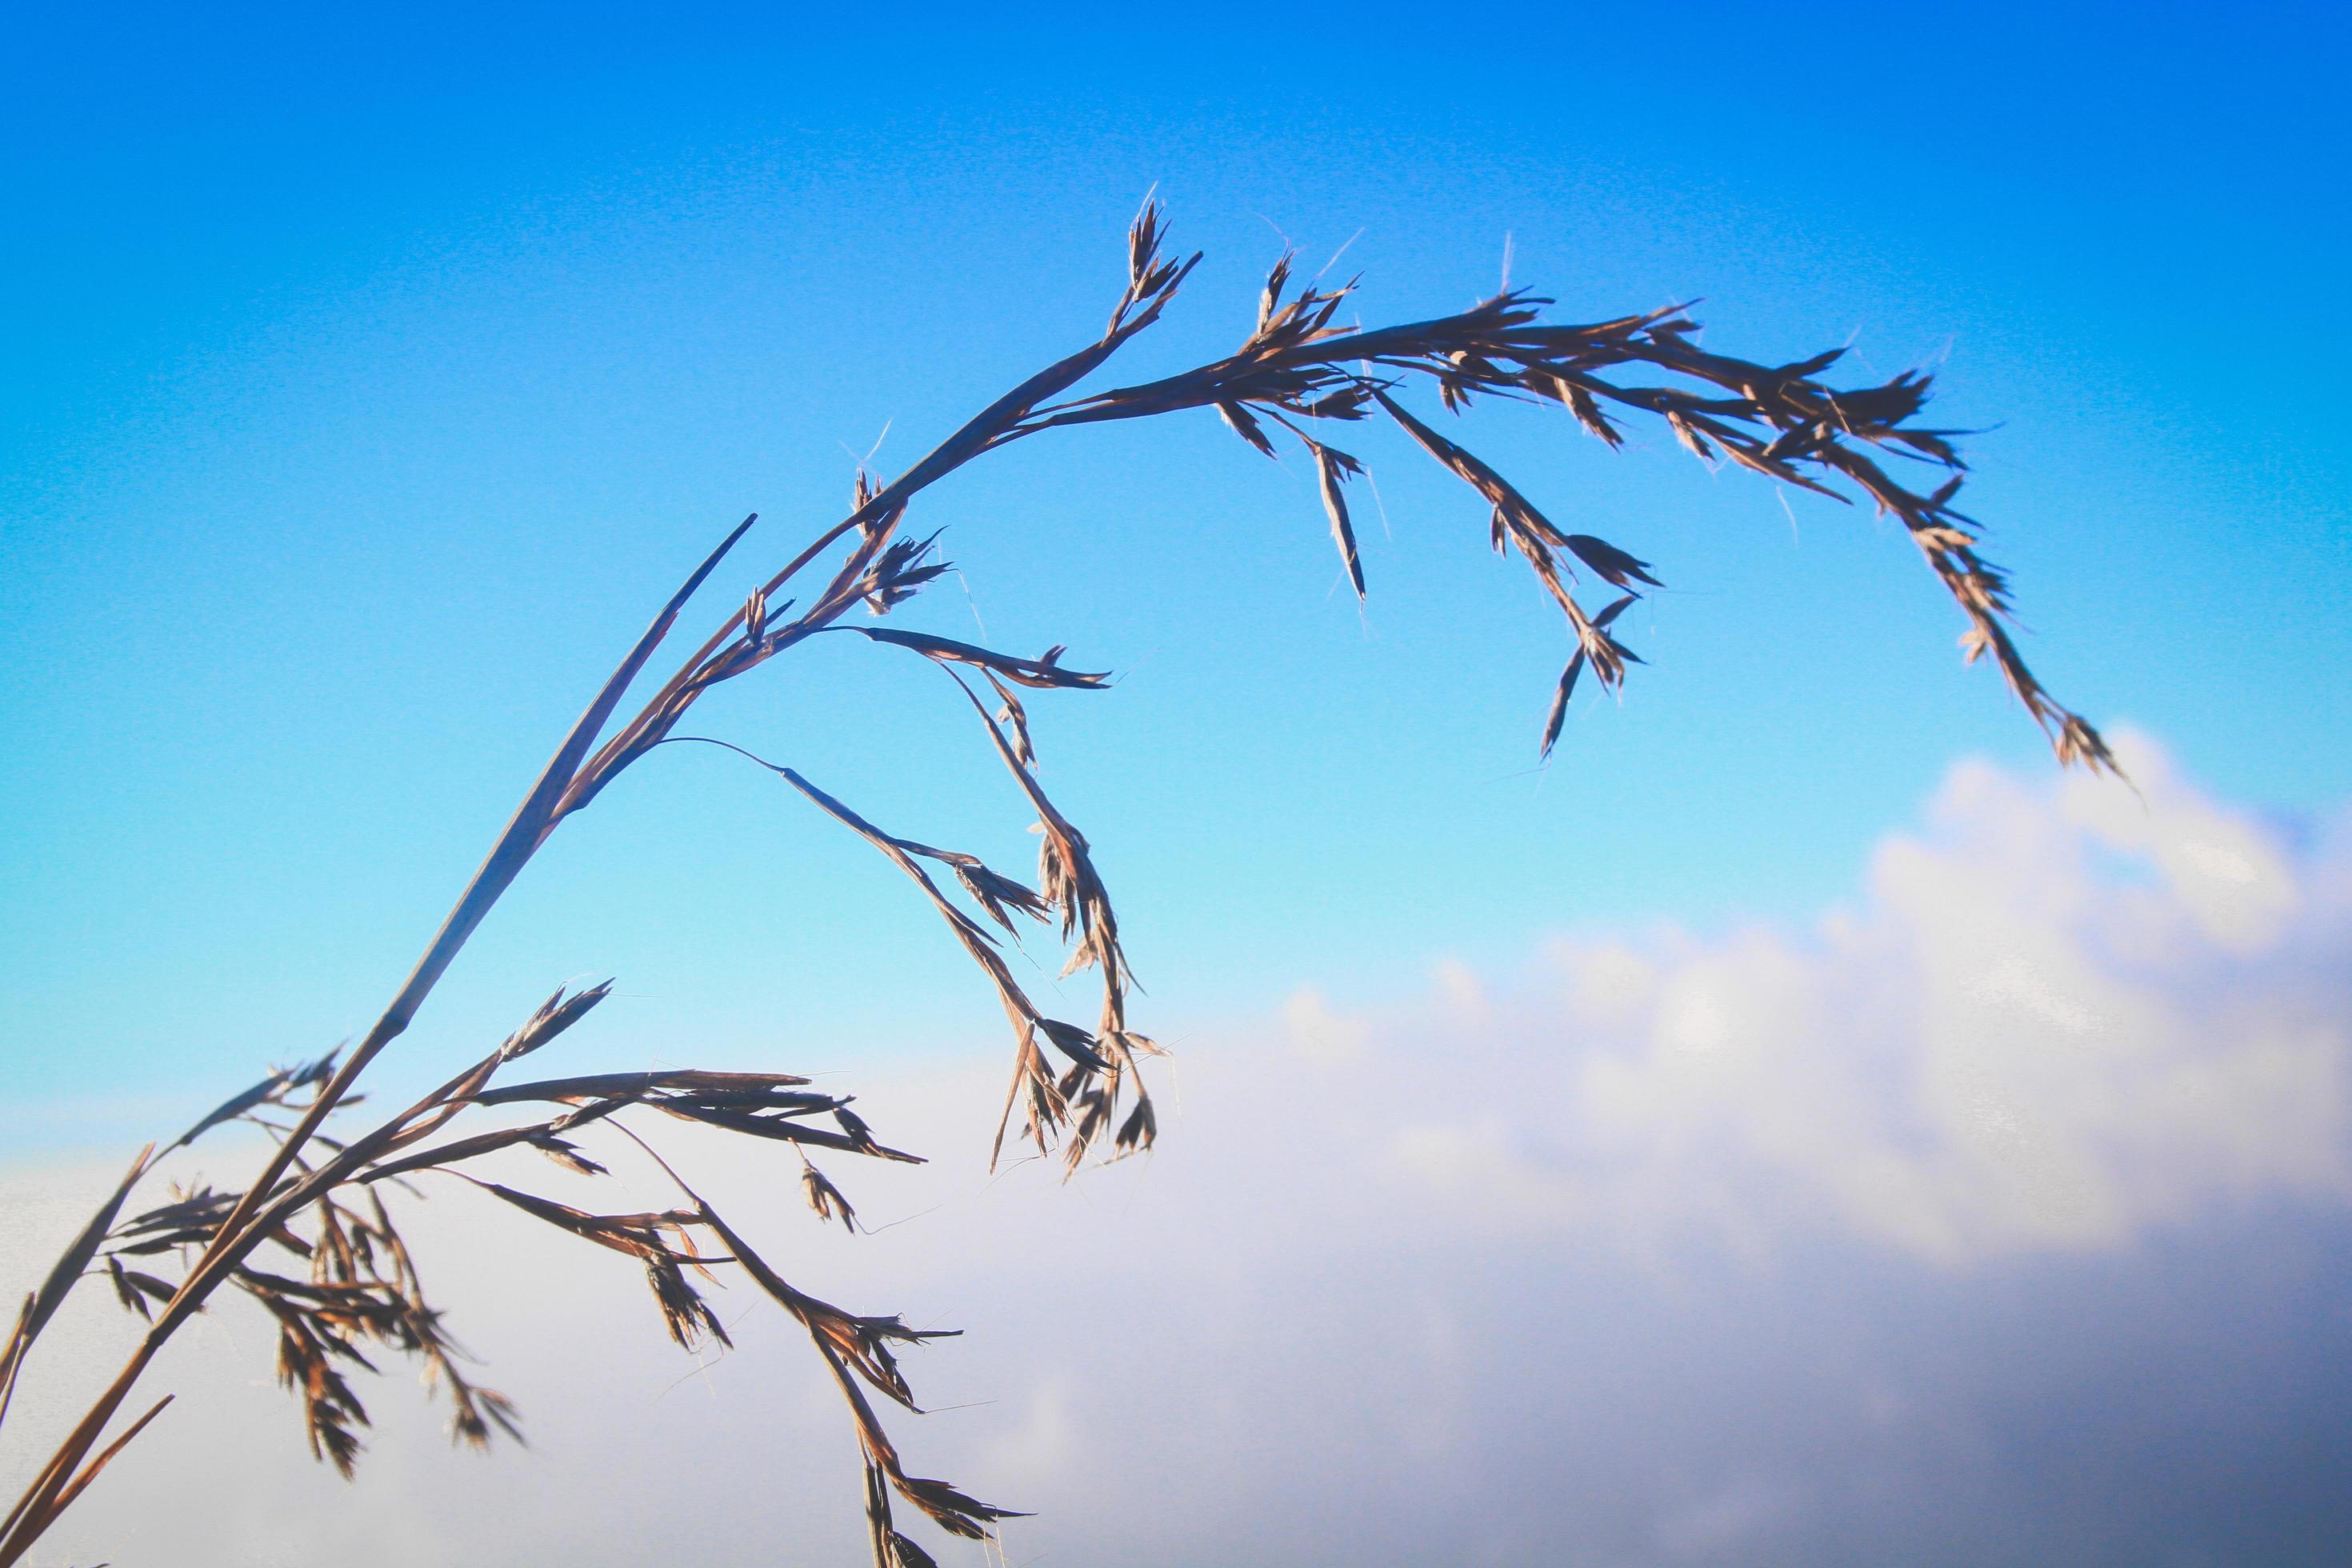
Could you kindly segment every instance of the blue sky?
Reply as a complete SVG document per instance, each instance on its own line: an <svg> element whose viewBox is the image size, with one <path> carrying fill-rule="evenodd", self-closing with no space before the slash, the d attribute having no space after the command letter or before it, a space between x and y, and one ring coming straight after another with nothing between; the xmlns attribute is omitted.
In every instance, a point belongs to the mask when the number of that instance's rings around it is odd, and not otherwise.
<svg viewBox="0 0 2352 1568"><path fill-rule="evenodd" d="M1710 346L1767 360L1849 342L1857 376L1933 366L1945 423L1978 428L1969 501L2017 583L2028 654L2060 698L2115 731L2142 791L2060 774L1896 528L1691 461L1654 430L1612 454L1557 416L1488 405L1454 427L1564 523L1635 551L1667 584L1619 625L1647 659L1619 703L1585 692L1548 768L1535 755L1562 634L1462 489L1400 440L1366 440L1365 607L1341 584L1308 473L1266 463L1207 416L1065 434L994 455L924 495L909 517L959 563L901 622L1119 673L1115 689L1031 703L1047 786L1092 840L1143 985L1137 1023L1171 1044L1160 1151L1076 1181L983 1169L1006 1042L992 1000L903 881L766 775L708 747L666 749L563 826L380 1069L394 1089L474 1058L560 982L619 977L614 997L560 1044L569 1067L751 1066L819 1073L934 1164L835 1174L877 1232L813 1236L765 1152L677 1146L830 1300L971 1330L918 1368L940 1414L898 1430L923 1468L1021 1507L1005 1561L1139 1561L2095 1563L2343 1561L2352 1219L2352 461L2332 401L2347 352L2346 19L2322 6L1684 7L1481 16L1428 8L954 18L918 11L117 9L12 16L0 39L0 1299L38 1275L130 1145L372 1021L578 707L680 575L747 510L764 518L686 624L704 625L845 505L858 458L893 473L1000 391L1098 331L1146 190L1208 259L1120 380L1226 351L1277 254L1362 274L1365 320L1423 318L1525 283L1580 321L1696 297ZM355 1489L309 1463L255 1319L209 1313L155 1374L185 1399L56 1542L73 1561L309 1562L325 1533L406 1563L641 1562L668 1486L729 1493L710 1559L842 1561L857 1531L855 1462L805 1348L726 1297L740 1347L686 1387L631 1279L457 1200L436 1205L419 1245L535 1443L487 1464L446 1450L405 1387L370 1391L376 1447ZM848 638L822 639L707 701L696 727L793 764L894 831L1026 870L1029 817L944 682ZM127 1322L85 1292L29 1373L12 1433L53 1426ZM626 1148L582 1203L667 1204ZM229 1179L225 1150L181 1156L170 1174ZM1043 942L1018 973L1048 995L1058 957Z"/></svg>
<svg viewBox="0 0 2352 1568"><path fill-rule="evenodd" d="M11 588L0 790L11 978L0 999L11 1095L47 1100L127 1083L174 1095L364 1026L583 696L682 568L744 510L766 514L739 577L838 510L857 454L887 469L1097 324L1116 281L1120 226L1155 183L1207 264L1137 363L1167 367L1232 342L1283 243L1365 271L1367 318L1454 309L1510 278L1553 292L1570 319L1703 295L1713 343L1765 357L1849 341L1865 371L1937 364L1951 422L1982 426L1974 506L2018 579L2034 659L2061 695L2098 721L2136 720L2228 795L2288 815L2339 799L2347 779L2345 453L2324 401L2344 343L2340 113L2328 102L2344 24L2324 13L2012 9L1774 18L1749 9L1433 25L1420 12L1286 24L1230 12L1148 34L1060 16L982 27L914 12L850 25L761 13L406 15L396 25L283 10L176 17L129 9L12 25L0 561ZM1024 647L1056 640L1124 677L1117 692L1040 705L1049 776L1101 849L1144 982L1180 1021L1271 1003L1302 982L1368 995L1452 952L1507 951L1561 926L1780 917L1820 906L1958 754L2026 762L2039 742L1989 675L1958 668L1954 615L1887 525L1685 462L1657 436L1613 458L1565 425L1490 412L1464 432L1558 513L1635 549L1670 585L1628 622L1651 662L1617 711L1588 696L1549 771L1530 771L1559 637L1522 582L1486 555L1475 505L1396 442L1369 449L1386 521L1369 524L1370 607L1346 602L1305 475L1265 465L1205 417L1043 443L971 470L919 508L962 568L910 622ZM992 1038L984 1003L903 890L761 777L717 755L660 758L567 832L452 978L422 1053L491 1031L565 975L621 975L624 1056L707 1039L838 1059ZM897 829L1023 859L1022 815L940 691L886 660L841 652L728 694L705 726L794 763Z"/></svg>

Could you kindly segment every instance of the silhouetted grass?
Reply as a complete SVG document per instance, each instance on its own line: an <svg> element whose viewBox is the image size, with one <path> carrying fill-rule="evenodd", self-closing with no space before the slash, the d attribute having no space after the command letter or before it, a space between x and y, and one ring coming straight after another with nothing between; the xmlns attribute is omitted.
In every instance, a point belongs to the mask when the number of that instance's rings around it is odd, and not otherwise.
<svg viewBox="0 0 2352 1568"><path fill-rule="evenodd" d="M1331 434L1385 418L1488 503L1492 548L1521 558L1563 619L1570 647L1540 734L1548 755L1581 675L1614 689L1638 659L1611 628L1653 576L1649 563L1601 538L1561 531L1519 489L1403 403L1418 388L1456 414L1484 396L1553 403L1612 447L1626 419L1660 420L1692 454L1846 501L1862 497L1901 521L1965 616L1968 658L1990 657L2064 763L2115 768L2098 732L2047 695L2007 633L2007 584L1978 552L1976 524L1953 508L1964 468L1949 431L1920 426L1927 376L1838 389L1821 380L1843 351L1773 366L1707 353L1678 307L1581 325L1545 324L1539 297L1507 291L1454 316L1370 330L1339 322L1355 287L1295 281L1286 256L1267 278L1255 327L1234 353L1172 376L1081 395L1075 390L1161 315L1200 258L1163 255L1160 209L1148 205L1129 233L1128 281L1100 336L1019 384L887 484L858 473L850 511L791 557L624 720L620 705L709 574L753 526L747 517L688 577L588 704L383 1016L349 1052L269 1075L197 1123L173 1148L233 1121L268 1129L276 1148L242 1191L186 1190L123 1218L130 1194L155 1162L152 1144L26 1306L0 1359L0 1420L24 1360L71 1288L99 1274L147 1325L130 1359L39 1469L0 1526L0 1568L18 1561L165 1402L158 1402L103 1448L100 1442L162 1345L225 1287L242 1292L278 1325L278 1376L298 1396L314 1454L351 1473L368 1418L352 1379L385 1349L418 1358L451 1409L453 1436L478 1446L519 1430L511 1404L466 1375L383 1194L425 1177L457 1181L642 1268L668 1333L681 1347L728 1335L696 1284L733 1267L803 1327L847 1401L866 1468L866 1504L880 1568L932 1561L895 1522L894 1496L953 1534L978 1539L1009 1511L906 1471L871 1397L917 1408L893 1349L940 1335L837 1308L795 1289L644 1141L653 1114L793 1145L813 1211L856 1230L855 1209L811 1152L902 1161L840 1097L783 1072L689 1070L506 1080L510 1065L549 1046L605 997L607 985L553 996L496 1048L402 1111L362 1130L347 1128L361 1075L403 1031L481 921L557 827L656 746L688 742L724 745L759 764L908 876L997 991L1013 1036L1013 1071L1000 1121L1069 1165L1150 1148L1157 1121L1139 1062L1159 1048L1129 1024L1130 974L1110 897L1081 833L1040 787L1026 711L1017 690L1098 690L1106 677L1065 667L1058 647L1032 658L845 616L885 617L948 569L929 539L903 531L919 493L992 450L1051 431L1208 408L1268 458L1290 442L1312 463L1337 552L1354 589L1367 591L1346 491L1363 467ZM702 695L824 633L851 633L932 663L969 700L984 737L1034 812L1042 847L1034 888L965 854L897 836L791 767L678 729ZM469 1173L467 1161L527 1145L581 1176L607 1173L587 1149L611 1132L661 1165L677 1186L677 1206L654 1213L596 1214ZM1091 1026L1045 1016L1016 982L1001 947L1025 921L1047 923L1101 988ZM1597 606L1578 596L1586 574L1612 593ZM1931 475L1917 489L1894 477L1906 460ZM828 560L794 599L778 595Z"/></svg>

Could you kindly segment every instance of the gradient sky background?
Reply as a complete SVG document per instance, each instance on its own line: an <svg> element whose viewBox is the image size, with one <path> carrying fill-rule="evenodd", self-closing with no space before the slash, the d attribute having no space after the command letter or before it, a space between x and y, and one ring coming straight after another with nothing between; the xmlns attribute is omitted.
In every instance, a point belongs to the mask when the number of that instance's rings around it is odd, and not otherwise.
<svg viewBox="0 0 2352 1568"><path fill-rule="evenodd" d="M0 60L0 653L15 674L0 695L0 1144L23 1167L166 1130L265 1063L315 1053L372 1020L576 708L681 574L745 510L764 514L704 618L842 506L858 457L896 472L976 406L1095 332L1119 284L1121 228L1154 184L1205 263L1128 379L1229 347L1283 246L1363 274L1366 320L1458 309L1510 275L1583 320L1699 296L1711 345L1764 359L1852 342L1857 374L1936 366L1947 423L1980 427L1969 506L2017 577L2030 658L2061 697L2099 722L2134 724L2300 888L2330 884L2327 826L2352 789L2352 473L2330 398L2347 352L2345 18L2333 7L1675 8L1669 15L1189 12L1148 24L1036 13L981 26L908 10L814 19L760 10L405 12L381 19L261 9L17 16ZM1266 464L1206 416L1035 443L975 466L916 508L961 567L906 622L1121 672L1116 691L1033 704L1051 786L1097 846L1160 1037L1212 1058L1320 997L1349 1017L1423 1017L1433 973L1517 973L1556 942L1801 930L1875 896L1866 868L1966 757L2029 791L2050 787L2042 743L1990 673L1958 667L1956 613L1889 524L1693 464L1654 430L1614 456L1557 418L1493 408L1463 433L1559 519L1633 549L1668 583L1624 623L1645 658L1621 706L1587 693L1548 770L1534 747L1562 639L1518 570L1493 561L1475 503L1399 440L1364 443L1382 505L1362 521L1372 599L1360 614L1340 586L1308 473ZM756 1061L837 1072L995 1058L992 1004L902 884L760 773L715 752L658 756L567 828L471 948L389 1069L394 1081L445 1074L564 979L620 978L581 1065ZM1026 817L942 685L877 649L826 649L722 694L699 726L793 763L894 830L1024 865ZM2340 1256L2334 1188L2305 1172L2284 1185L2331 1217L2294 1244ZM2127 835L2099 850L2126 881L2168 863Z"/></svg>

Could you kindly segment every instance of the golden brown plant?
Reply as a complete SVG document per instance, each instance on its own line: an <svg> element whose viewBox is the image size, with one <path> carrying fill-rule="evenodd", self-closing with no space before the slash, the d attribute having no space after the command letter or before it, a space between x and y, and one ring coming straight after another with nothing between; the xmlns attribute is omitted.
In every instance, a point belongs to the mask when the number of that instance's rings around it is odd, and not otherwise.
<svg viewBox="0 0 2352 1568"><path fill-rule="evenodd" d="M127 1363L56 1447L0 1524L0 1568L17 1562L165 1403L100 1443L163 1344L225 1287L236 1287L278 1322L279 1378L299 1396L314 1454L351 1472L368 1415L350 1380L374 1348L416 1356L451 1405L453 1436L478 1446L518 1427L506 1396L468 1381L382 1194L428 1174L466 1182L530 1217L642 1265L670 1336L684 1347L727 1333L694 1283L735 1267L804 1329L848 1403L866 1471L866 1504L879 1568L932 1561L894 1521L893 1494L953 1534L978 1539L1009 1511L907 1471L868 1395L917 1408L892 1348L940 1336L829 1305L790 1284L625 1121L652 1113L795 1145L811 1208L856 1230L854 1209L809 1151L914 1161L880 1142L846 1100L782 1072L683 1070L502 1081L508 1066L552 1042L604 998L607 985L553 996L499 1047L400 1113L360 1132L323 1132L370 1065L403 1031L480 922L555 829L656 746L690 741L726 746L770 771L908 876L996 989L1015 1047L996 1148L1017 1113L1023 1135L1074 1169L1108 1142L1109 1158L1150 1147L1157 1120L1138 1061L1159 1048L1128 1021L1131 979L1113 907L1085 837L1041 790L1021 689L1099 689L1107 677L1063 667L1060 647L1029 658L919 632L844 621L854 609L884 617L947 570L929 538L904 534L907 509L920 492L986 452L1053 430L1208 408L1269 458L1287 437L1311 460L1340 562L1360 596L1366 587L1346 492L1363 467L1327 432L1383 416L1484 500L1496 552L1519 554L1564 618L1570 646L1540 736L1548 755L1581 674L1617 689L1636 659L1611 627L1653 577L1649 563L1597 537L1564 532L1504 477L1403 404L1422 385L1456 414L1484 396L1559 403L1591 434L1615 447L1622 418L1657 417L1692 454L1846 501L1860 494L1902 523L1965 616L1967 658L1990 657L2064 763L2115 769L2098 731L2048 696L2009 635L2006 578L1979 553L1976 524L1953 508L1964 468L1949 431L1917 425L1930 388L1924 374L1843 389L1821 380L1843 351L1773 366L1708 353L1679 307L1574 326L1544 323L1542 298L1507 291L1454 316L1370 330L1339 321L1355 287L1294 283L1286 256L1267 277L1254 330L1232 354L1159 380L1079 395L1075 390L1161 315L1199 260L1163 254L1160 208L1149 204L1130 229L1128 282L1100 336L1017 385L887 485L858 473L850 512L787 560L624 721L619 707L698 588L753 525L747 517L687 579L586 707L381 1018L349 1052L272 1074L203 1119L173 1149L230 1121L266 1127L275 1150L244 1191L186 1190L124 1219L128 1197L156 1160L152 1144L26 1304L0 1357L0 1421L31 1347L79 1279L101 1273L146 1327ZM792 768L678 728L703 694L826 632L849 632L929 660L957 685L1036 817L1042 849L1034 889L966 855L891 834ZM598 1215L469 1174L467 1160L526 1144L582 1176L606 1173L583 1148L609 1129L637 1146L677 1182L680 1206L658 1213ZM1055 924L1074 970L1095 970L1102 1000L1092 1026L1045 1016L1015 981L1000 947L1017 919ZM777 595L831 555L804 607ZM1916 489L1895 477L1902 459L1922 464L1935 481ZM1578 596L1584 573L1615 592L1597 608ZM526 1107L532 1120L444 1136Z"/></svg>

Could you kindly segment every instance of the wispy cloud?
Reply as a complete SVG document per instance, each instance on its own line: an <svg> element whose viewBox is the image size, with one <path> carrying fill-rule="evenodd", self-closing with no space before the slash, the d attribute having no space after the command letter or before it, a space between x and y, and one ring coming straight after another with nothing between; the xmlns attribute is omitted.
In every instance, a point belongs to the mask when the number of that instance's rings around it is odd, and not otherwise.
<svg viewBox="0 0 2352 1568"><path fill-rule="evenodd" d="M1043 1165L980 1175L992 1079L977 1068L873 1082L862 1106L891 1138L940 1156L929 1168L837 1172L879 1235L831 1236L793 1212L792 1183L720 1146L687 1155L826 1295L971 1331L912 1368L939 1415L903 1425L910 1459L1042 1515L1007 1525L1011 1562L1457 1563L2320 1563L2352 1553L2339 1456L2352 1441L2352 1323L2339 1305L2352 1232L2352 837L2270 822L2203 795L2139 738L2124 748L2140 791L1959 766L1913 828L1881 843L1851 903L1806 929L1563 936L1527 957L1447 964L1412 1003L1374 1012L1303 990L1275 1018L1191 1032L1160 1153L1059 1188ZM667 1354L628 1270L514 1228L455 1194L435 1203L426 1267L530 1420L537 1447L487 1462L441 1450L394 1384L375 1393L382 1434L355 1492L309 1468L281 1396L261 1385L267 1336L226 1309L176 1384L197 1393L107 1480L114 1497L242 1497L216 1542L179 1540L162 1513L91 1511L68 1546L127 1563L298 1562L350 1520L384 1531L376 1562L638 1563L675 1550L683 1524L666 1494L734 1500L690 1525L694 1562L853 1562L857 1541L848 1436L802 1345L735 1300L740 1351L701 1374ZM661 1201L649 1174L625 1173L629 1204ZM18 1204L21 1235L65 1222Z"/></svg>

